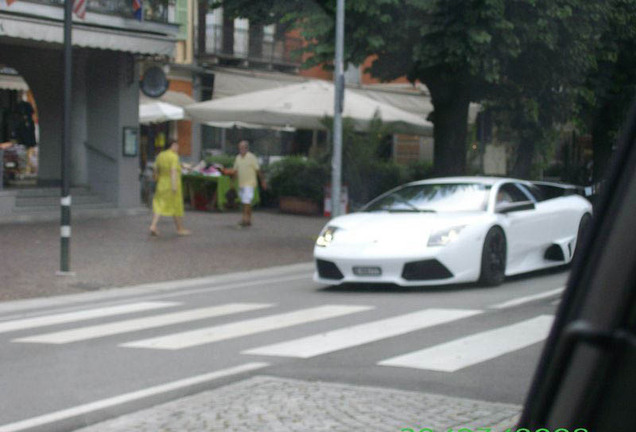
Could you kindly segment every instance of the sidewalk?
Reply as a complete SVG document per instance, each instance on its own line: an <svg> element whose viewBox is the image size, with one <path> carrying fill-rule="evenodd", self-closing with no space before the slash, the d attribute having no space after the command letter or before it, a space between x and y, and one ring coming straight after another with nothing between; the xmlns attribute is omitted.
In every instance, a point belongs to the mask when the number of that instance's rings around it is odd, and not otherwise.
<svg viewBox="0 0 636 432"><path fill-rule="evenodd" d="M493 403L424 393L320 382L313 382L266 376L256 376L230 385L153 407L149 409L83 428L74 432L285 432L343 432L360 431L383 432L432 430L436 432L455 431L463 427L470 431L488 427L493 432L502 432L514 426L520 407L511 404Z"/></svg>
<svg viewBox="0 0 636 432"><path fill-rule="evenodd" d="M262 210L254 212L252 228L237 229L240 212L214 213L190 211L185 214L185 224L194 234L189 237L177 237L171 219L162 218L159 228L161 235L158 239L148 235L151 213L103 218L85 218L73 221L72 228L70 269L76 276L55 276L60 267L60 229L58 221L8 224L0 224L0 301L78 293L139 284L207 276L295 263L312 261L313 245L316 237L327 219L322 217L307 217L281 214L276 210Z"/></svg>

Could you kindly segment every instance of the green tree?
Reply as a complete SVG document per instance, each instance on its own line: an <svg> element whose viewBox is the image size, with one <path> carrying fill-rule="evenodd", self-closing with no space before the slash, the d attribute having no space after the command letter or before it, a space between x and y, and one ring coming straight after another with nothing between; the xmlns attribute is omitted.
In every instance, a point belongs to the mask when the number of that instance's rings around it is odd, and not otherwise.
<svg viewBox="0 0 636 432"><path fill-rule="evenodd" d="M434 123L435 155L435 168L438 174L464 174L466 166L465 155L469 101L481 99L488 86L497 82L501 66L500 59L520 52L519 44L512 31L514 27L505 17L505 0L405 0L358 0L346 2L345 38L345 61L360 65L370 55L377 56L369 71L375 76L386 81L406 76L412 81L418 80L426 84L431 94L434 110L430 119ZM257 19L265 23L281 21L298 26L308 44L305 49L313 55L306 61L305 67L331 64L334 54L335 0L301 0L252 2L248 0L218 0L212 6L223 6L224 12L232 16Z"/></svg>
<svg viewBox="0 0 636 432"><path fill-rule="evenodd" d="M592 132L594 163L594 181L601 180L605 172L620 130L630 105L636 96L636 0L609 0L607 4L610 8L609 21L606 31L601 34L600 45L596 55L599 66L588 75L585 85L585 89L579 100L581 128L583 132Z"/></svg>
<svg viewBox="0 0 636 432"><path fill-rule="evenodd" d="M565 91L569 92L573 84L568 79L581 73L590 63L589 49L595 48L590 29L603 20L602 0L351 0L346 3L345 36L345 61L360 65L371 55L376 56L369 71L375 77L387 81L406 76L411 82L420 81L429 88L434 109L429 119L434 123L434 169L438 175L464 174L466 170L466 145L469 102L492 98L503 99L513 96L518 119L510 126L536 125L524 130L521 150L531 156L520 156L525 161L533 159L535 141L542 125L554 123L554 116L545 109ZM298 26L308 44L305 49L313 55L306 62L306 66L329 65L334 55L335 0L268 0L260 3L247 0L224 0L218 2L229 12L246 18L288 22ZM532 85L523 85L523 79L532 79ZM554 61L559 67L550 72Z"/></svg>
<svg viewBox="0 0 636 432"><path fill-rule="evenodd" d="M512 174L517 177L528 178L532 176L533 160L536 154L549 155L558 135L554 128L569 122L575 115L576 101L581 92L587 73L596 67L595 47L598 33L605 29L608 10L604 3L591 1L569 1L536 0L509 2L506 14L515 25L515 34L522 48L519 54L503 60L502 80L489 98L494 111L498 113L498 125L503 131L507 129L512 140L517 143L516 157L512 169Z"/></svg>

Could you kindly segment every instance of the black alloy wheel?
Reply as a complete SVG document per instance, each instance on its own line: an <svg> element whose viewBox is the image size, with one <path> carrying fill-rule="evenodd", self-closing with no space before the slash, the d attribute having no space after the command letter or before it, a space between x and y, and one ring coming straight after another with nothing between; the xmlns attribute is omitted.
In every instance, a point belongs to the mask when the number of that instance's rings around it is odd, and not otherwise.
<svg viewBox="0 0 636 432"><path fill-rule="evenodd" d="M505 276L507 249L506 238L504 233L500 227L492 227L486 235L482 252L481 267L481 272L479 281L481 285L488 286L497 286L503 283Z"/></svg>

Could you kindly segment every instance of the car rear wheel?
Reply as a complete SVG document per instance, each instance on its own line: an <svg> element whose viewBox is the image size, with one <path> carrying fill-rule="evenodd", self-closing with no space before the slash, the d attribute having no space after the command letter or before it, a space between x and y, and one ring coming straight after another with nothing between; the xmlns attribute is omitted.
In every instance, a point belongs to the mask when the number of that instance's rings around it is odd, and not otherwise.
<svg viewBox="0 0 636 432"><path fill-rule="evenodd" d="M481 267L481 271L479 283L485 286L497 286L504 282L505 276L507 249L505 234L500 227L492 227L486 235L482 252Z"/></svg>

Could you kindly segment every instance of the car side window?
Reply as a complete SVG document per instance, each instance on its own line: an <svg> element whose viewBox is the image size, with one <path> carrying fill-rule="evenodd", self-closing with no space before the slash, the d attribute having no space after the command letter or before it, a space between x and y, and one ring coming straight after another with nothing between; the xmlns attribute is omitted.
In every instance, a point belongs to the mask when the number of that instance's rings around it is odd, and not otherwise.
<svg viewBox="0 0 636 432"><path fill-rule="evenodd" d="M536 202L546 201L546 198L542 191L537 187L533 185L522 184L518 184L518 187L521 189L530 197Z"/></svg>
<svg viewBox="0 0 636 432"><path fill-rule="evenodd" d="M529 197L524 194L515 184L511 183L507 183L500 186L497 195L497 204L521 202L528 201Z"/></svg>

